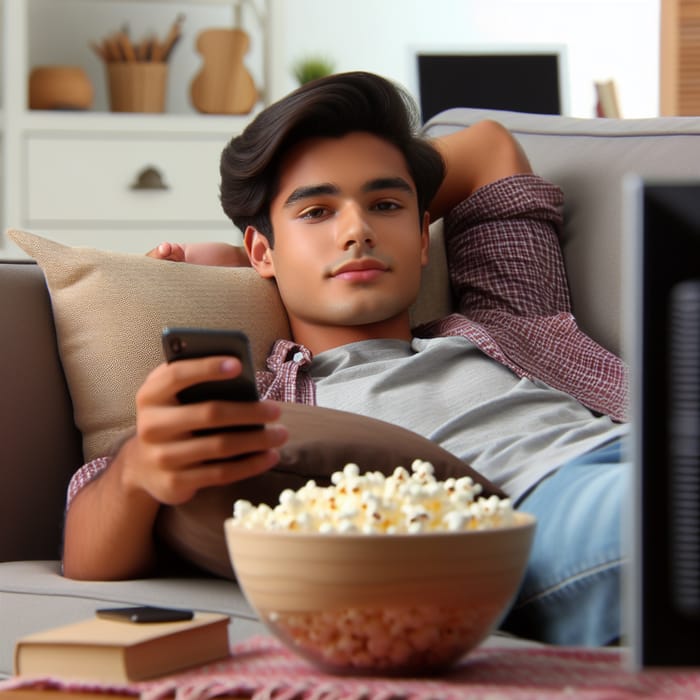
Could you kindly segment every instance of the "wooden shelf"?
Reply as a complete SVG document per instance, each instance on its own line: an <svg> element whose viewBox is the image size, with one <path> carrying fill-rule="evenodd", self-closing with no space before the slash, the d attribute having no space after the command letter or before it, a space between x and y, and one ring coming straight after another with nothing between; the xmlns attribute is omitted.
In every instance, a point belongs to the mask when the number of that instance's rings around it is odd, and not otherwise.
<svg viewBox="0 0 700 700"><path fill-rule="evenodd" d="M254 116L255 112L245 116L149 114L98 112L70 112L66 113L46 111L33 111L27 110L23 119L23 130L30 132L42 131L47 132L119 132L130 133L135 132L161 134L210 132L221 133L228 132L232 135L242 130Z"/></svg>
<svg viewBox="0 0 700 700"><path fill-rule="evenodd" d="M84 244L116 250L133 251L148 249L175 230L179 240L209 240L231 224L222 213L218 199L218 158L211 155L213 141L222 146L232 137L240 133L263 106L262 99L248 115L216 115L199 113L189 99L189 88L203 61L194 40L207 28L239 26L249 34L257 52L247 65L262 96L268 87L270 64L268 34L272 0L67 0L0 0L0 145L0 258L25 257L2 233L9 228L27 229L68 244ZM187 173L188 168L204 167L199 188L178 189L177 202L182 210L175 221L154 231L153 217L140 216L141 199L122 201L118 192L114 200L122 202L123 214L109 227L104 222L91 233L80 211L72 211L64 219L31 217L38 192L47 200L51 199L39 185L44 167L31 158L38 139L68 146L68 154L60 160L66 174L56 184L56 192L69 186L71 175L96 160L95 149L119 140L122 155L137 159L148 152L146 145L169 142L169 172ZM149 27L168 28L179 12L186 16L183 38L169 63L169 101L163 114L109 112L104 66L89 48L89 42L129 23L135 37L149 34ZM82 66L96 91L89 111L28 110L28 81L33 66L62 64ZM110 162L98 162L95 177L79 193L87 203L95 199L104 170L109 170ZM207 150L205 167L193 151ZM211 209L202 216L202 201Z"/></svg>

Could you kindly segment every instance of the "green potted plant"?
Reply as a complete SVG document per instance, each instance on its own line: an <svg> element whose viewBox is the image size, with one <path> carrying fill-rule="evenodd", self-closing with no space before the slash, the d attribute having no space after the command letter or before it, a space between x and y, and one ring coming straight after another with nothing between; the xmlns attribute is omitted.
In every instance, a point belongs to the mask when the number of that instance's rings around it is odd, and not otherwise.
<svg viewBox="0 0 700 700"><path fill-rule="evenodd" d="M308 56L298 60L293 66L292 73L301 86L302 85L313 80L332 74L335 69L335 64L331 59L321 56Z"/></svg>

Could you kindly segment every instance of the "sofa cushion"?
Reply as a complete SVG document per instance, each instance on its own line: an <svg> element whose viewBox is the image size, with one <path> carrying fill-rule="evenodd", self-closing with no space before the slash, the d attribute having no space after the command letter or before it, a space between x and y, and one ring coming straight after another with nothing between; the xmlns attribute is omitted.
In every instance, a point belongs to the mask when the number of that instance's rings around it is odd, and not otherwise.
<svg viewBox="0 0 700 700"><path fill-rule="evenodd" d="M12 240L39 263L45 274L51 297L60 355L73 402L75 422L82 434L85 460L107 454L133 426L135 419L134 395L148 373L162 361L160 334L164 325L241 329L249 335L256 367L263 368L268 353L275 339L291 337L286 315L273 282L263 279L251 268L225 268L184 264L157 260L145 256L66 246L31 233L14 230L7 233ZM412 311L413 323L419 323L448 312L450 295L440 227L433 228L429 273L424 276L421 296Z"/></svg>
<svg viewBox="0 0 700 700"><path fill-rule="evenodd" d="M255 503L277 504L280 493L285 489L297 490L312 478L319 486L329 486L331 475L350 462L358 464L362 471L379 471L389 476L398 465L409 469L414 459L432 462L437 479L469 477L482 486L482 494L504 496L502 491L452 454L420 435L380 420L336 410L298 404L283 404L281 420L290 431L290 439L281 450L281 460L277 467L261 475L225 486L203 489L184 505L162 507L157 525L157 531L162 540L182 558L211 573L226 577L233 576L225 541L223 526L224 520L232 515L233 504L236 499L245 499Z"/></svg>

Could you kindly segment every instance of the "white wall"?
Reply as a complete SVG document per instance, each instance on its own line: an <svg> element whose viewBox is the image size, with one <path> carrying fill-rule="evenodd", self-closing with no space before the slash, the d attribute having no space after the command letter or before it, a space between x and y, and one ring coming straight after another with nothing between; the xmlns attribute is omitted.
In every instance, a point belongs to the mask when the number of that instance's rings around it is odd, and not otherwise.
<svg viewBox="0 0 700 700"><path fill-rule="evenodd" d="M459 51L498 46L565 45L567 58L564 80L568 93L567 114L587 118L595 113L594 81L612 78L616 81L623 117L645 117L658 115L659 35L660 0L251 0L261 10L267 1L271 10L271 30L268 37L272 59L269 95L275 100L296 86L290 72L292 64L302 56L320 54L333 58L337 70L369 69L395 79L417 94L414 57L416 49ZM48 63L75 63L86 68L95 87L95 109L107 109L104 68L88 47L89 42L117 29L127 20L136 38L154 30L161 35L180 10L186 13L183 40L174 53L168 99L168 112L194 113L189 100L189 85L202 64L195 47L196 36L204 27L231 26L233 1L181 0L31 0L29 65ZM257 81L263 81L263 45L258 24L248 8L243 14L245 29L251 34L251 46L245 61Z"/></svg>
<svg viewBox="0 0 700 700"><path fill-rule="evenodd" d="M623 117L658 116L659 36L659 0L277 0L274 5L272 97L279 97L296 86L289 69L295 60L308 54L322 54L336 61L336 70L372 70L398 81L417 94L412 48L470 50L497 45L557 44L566 46L567 61L565 83L568 88L568 115L580 117L593 117L595 106L594 81L612 78L616 83Z"/></svg>

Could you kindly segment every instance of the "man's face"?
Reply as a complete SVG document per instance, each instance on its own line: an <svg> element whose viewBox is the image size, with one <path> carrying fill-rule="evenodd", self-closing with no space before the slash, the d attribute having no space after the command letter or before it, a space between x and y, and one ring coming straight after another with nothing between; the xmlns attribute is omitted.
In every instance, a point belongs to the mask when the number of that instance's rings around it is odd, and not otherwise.
<svg viewBox="0 0 700 700"><path fill-rule="evenodd" d="M408 329L408 309L418 294L422 266L427 263L428 231L427 216L421 226L414 184L401 152L392 145L369 133L355 132L340 138L322 138L305 141L292 149L282 162L278 191L271 204L270 215L274 236L274 249L267 249L256 256L269 262L255 266L261 274L275 278L296 338L303 327L357 327L375 324L372 335L382 335L381 325L394 328L397 323Z"/></svg>

